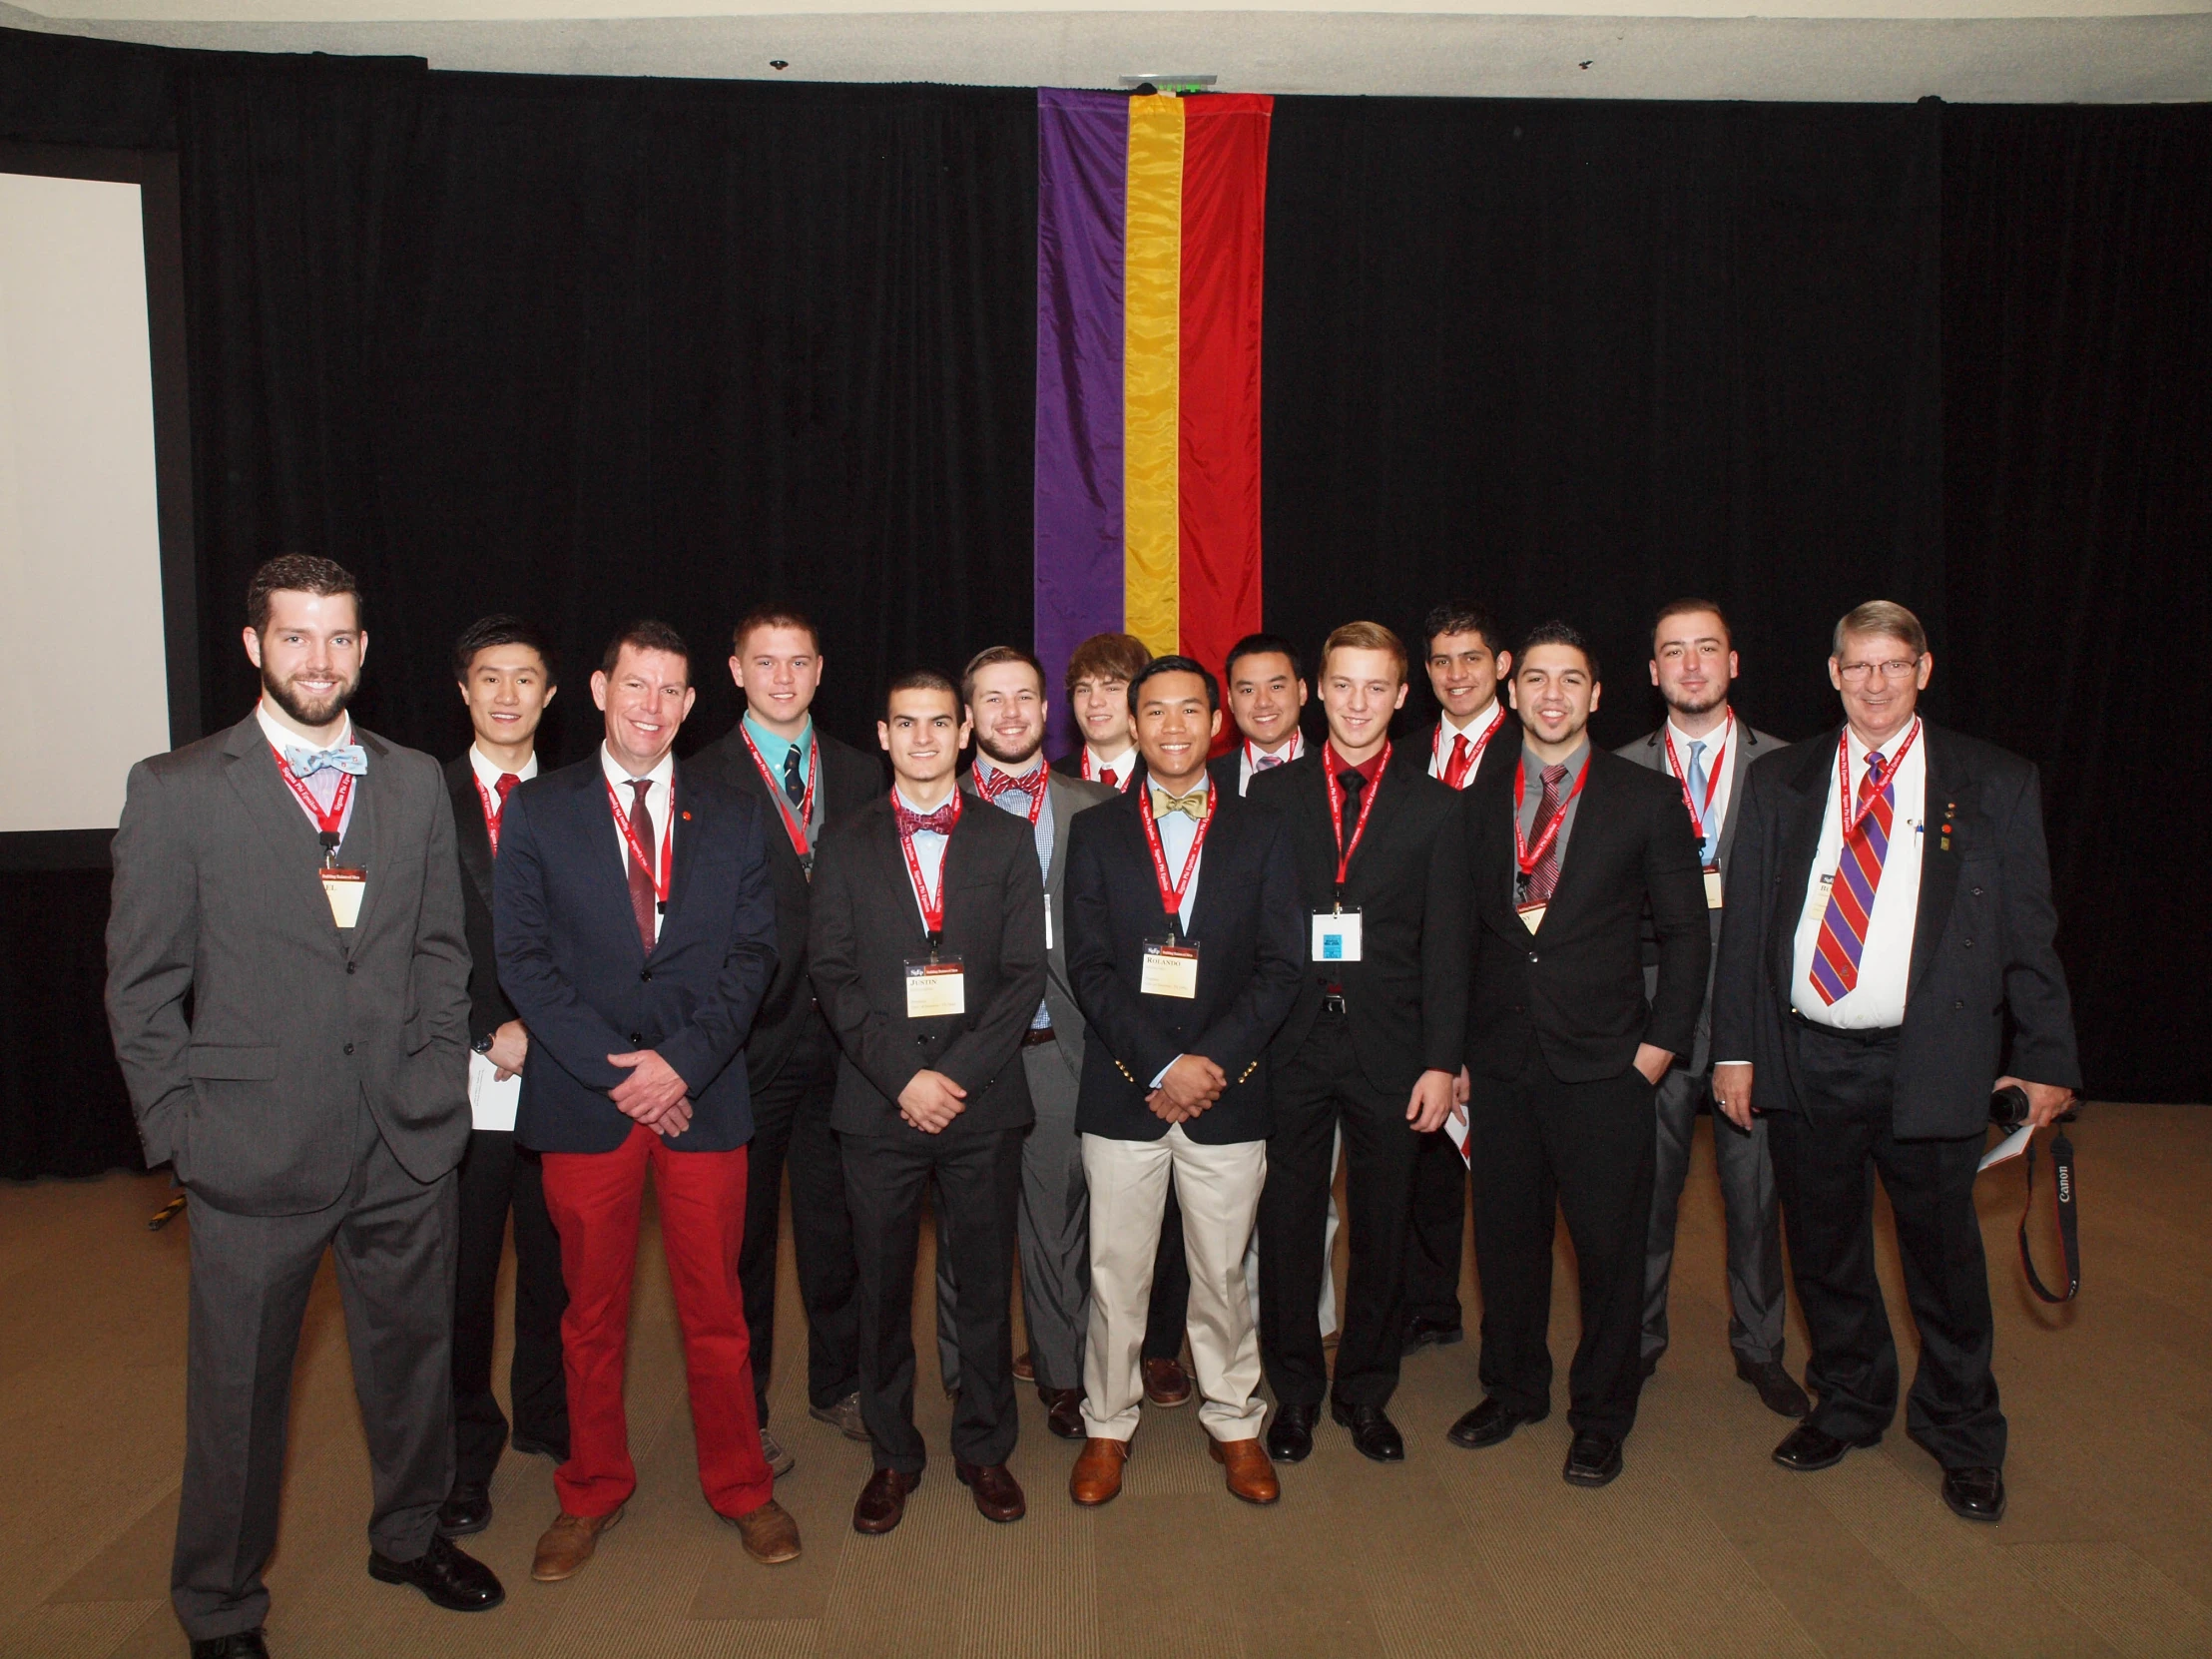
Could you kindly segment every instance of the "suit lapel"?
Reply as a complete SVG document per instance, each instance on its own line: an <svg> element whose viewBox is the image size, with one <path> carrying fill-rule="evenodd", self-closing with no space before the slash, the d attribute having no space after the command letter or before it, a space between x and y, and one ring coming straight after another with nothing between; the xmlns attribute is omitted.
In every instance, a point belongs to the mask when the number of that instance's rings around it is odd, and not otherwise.
<svg viewBox="0 0 2212 1659"><path fill-rule="evenodd" d="M472 764L465 755L456 763L461 777L452 781L450 789L454 811L458 853L462 867L486 905L491 904L493 881L492 852Z"/></svg>
<svg viewBox="0 0 2212 1659"><path fill-rule="evenodd" d="M1922 835L1922 864L1908 996L1919 986L1945 929L1957 886L1959 853L1953 848L1959 817L1974 812L1970 781L1963 777L1948 734L1924 723L1926 783L1926 828Z"/></svg>
<svg viewBox="0 0 2212 1659"><path fill-rule="evenodd" d="M362 778L352 806L352 819L345 831L348 844L366 843L366 889L354 927L340 935L350 953L365 936L386 888L392 883L395 864L391 854L399 812L390 766L390 750L381 740L354 728L355 739L368 753L368 775Z"/></svg>
<svg viewBox="0 0 2212 1659"><path fill-rule="evenodd" d="M1602 841L1603 827L1610 822L1607 810L1610 788L1594 744L1586 764L1588 771L1577 802L1571 830L1562 830L1564 840L1559 851L1559 871L1547 907L1547 915L1575 900L1584 884L1577 877L1577 869L1590 863L1595 855L1591 849Z"/></svg>
<svg viewBox="0 0 2212 1659"><path fill-rule="evenodd" d="M1747 724L1739 722L1737 740L1732 746L1729 759L1730 779L1728 807L1715 856L1725 870L1732 849L1746 788L1745 779L1759 741Z"/></svg>
<svg viewBox="0 0 2212 1659"><path fill-rule="evenodd" d="M1774 941L1774 960L1778 984L1793 984L1796 933L1799 917L1815 873L1813 866L1823 830L1823 819L1829 805L1828 781L1833 775L1839 728L1806 745L1804 758L1787 766L1782 786L1787 799L1780 817L1779 891L1790 911L1777 917Z"/></svg>
<svg viewBox="0 0 2212 1659"><path fill-rule="evenodd" d="M1065 852L1071 820L1085 805L1061 779L1048 771L1048 797L1053 829L1051 854L1045 874L1045 890L1049 899L1060 897L1064 889Z"/></svg>
<svg viewBox="0 0 2212 1659"><path fill-rule="evenodd" d="M697 856L699 817L687 803L693 799L690 784L692 775L686 763L677 762L672 772L668 808L673 820L670 826L672 867L667 911L662 924L663 935L678 914ZM770 828L772 833L782 833L783 826L780 821Z"/></svg>
<svg viewBox="0 0 2212 1659"><path fill-rule="evenodd" d="M277 762L256 715L252 713L234 728L225 746L227 777L250 822L263 836L279 870L292 903L304 907L336 936L337 931L316 870L321 861L321 849L314 830L277 774Z"/></svg>

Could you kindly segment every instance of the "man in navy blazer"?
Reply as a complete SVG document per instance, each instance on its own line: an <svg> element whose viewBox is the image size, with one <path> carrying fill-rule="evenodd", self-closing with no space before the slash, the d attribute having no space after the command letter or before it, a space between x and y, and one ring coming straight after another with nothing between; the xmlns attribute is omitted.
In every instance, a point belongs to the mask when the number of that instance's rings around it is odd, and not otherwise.
<svg viewBox="0 0 2212 1659"><path fill-rule="evenodd" d="M542 1154L545 1195L560 1241L569 1305L562 1324L572 1451L555 1476L562 1511L540 1540L532 1576L555 1582L580 1570L635 1488L621 1394L637 1232L646 1172L654 1170L667 1260L684 1335L702 1485L712 1508L741 1528L749 1554L772 1564L799 1555L797 1526L775 1500L758 1422L739 1277L752 1123L744 1045L776 964L775 909L759 806L701 770L678 768L671 747L696 698L686 643L667 625L640 621L616 636L592 682L607 738L592 758L517 788L505 809L493 906L501 984L533 1038L516 1120L523 1145Z"/></svg>

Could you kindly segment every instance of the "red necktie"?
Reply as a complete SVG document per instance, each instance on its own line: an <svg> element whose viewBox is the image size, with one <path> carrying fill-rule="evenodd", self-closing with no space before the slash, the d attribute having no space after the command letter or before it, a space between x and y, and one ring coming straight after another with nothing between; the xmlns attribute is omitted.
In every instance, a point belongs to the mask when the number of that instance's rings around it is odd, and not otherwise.
<svg viewBox="0 0 2212 1659"><path fill-rule="evenodd" d="M1544 829L1562 810L1561 788L1567 776L1565 765L1550 765L1542 770L1543 788L1538 812L1530 832L1531 840L1540 838ZM1555 838L1545 850L1530 874L1525 900L1531 903L1548 903L1559 875L1559 840Z"/></svg>
<svg viewBox="0 0 2212 1659"><path fill-rule="evenodd" d="M502 812L510 794L520 781L517 775L510 773L502 773L495 782L495 790Z"/></svg>
<svg viewBox="0 0 2212 1659"><path fill-rule="evenodd" d="M1118 790L1120 786L1116 771L1109 769L1104 769L1101 774L1102 782L1110 789Z"/></svg>
<svg viewBox="0 0 2212 1659"><path fill-rule="evenodd" d="M648 805L649 779L628 781L634 793L634 803L629 815L637 844L627 850L627 876L632 907L644 949L649 956L657 943L656 923L658 895L654 875L640 860L637 847L657 848L657 836Z"/></svg>
<svg viewBox="0 0 2212 1659"><path fill-rule="evenodd" d="M1471 750L1464 733L1455 735L1453 747L1447 762L1444 781L1449 789L1458 790L1463 786L1471 756Z"/></svg>
<svg viewBox="0 0 2212 1659"><path fill-rule="evenodd" d="M1846 836L1809 972L1824 1004L1833 1004L1856 988L1865 938L1882 875L1894 820L1895 798L1893 781L1884 775L1884 757L1873 751L1857 797L1866 814L1855 830ZM1882 780L1879 794L1869 803L1878 776Z"/></svg>

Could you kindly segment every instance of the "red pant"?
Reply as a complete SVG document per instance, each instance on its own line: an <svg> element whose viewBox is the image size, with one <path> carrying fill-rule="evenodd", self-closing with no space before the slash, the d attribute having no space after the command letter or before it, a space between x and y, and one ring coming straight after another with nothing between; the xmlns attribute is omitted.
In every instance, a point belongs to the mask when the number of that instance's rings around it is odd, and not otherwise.
<svg viewBox="0 0 2212 1659"><path fill-rule="evenodd" d="M682 1329L702 1487L713 1509L731 1517L751 1512L773 1498L773 1476L763 1453L737 1268L744 1232L748 1152L743 1147L727 1152L670 1152L661 1136L636 1125L622 1146L604 1154L543 1154L544 1194L559 1240L569 1302L562 1324L572 1454L555 1475L562 1512L590 1517L610 1513L626 1501L638 1483L627 1442L623 1393L627 1339L640 1212L648 1165L654 1170L667 1264Z"/></svg>

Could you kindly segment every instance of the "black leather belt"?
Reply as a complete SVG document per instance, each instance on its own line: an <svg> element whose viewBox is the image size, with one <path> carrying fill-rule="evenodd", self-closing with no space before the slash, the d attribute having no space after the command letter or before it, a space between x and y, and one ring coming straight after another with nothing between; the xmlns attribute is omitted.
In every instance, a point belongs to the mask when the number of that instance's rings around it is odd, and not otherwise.
<svg viewBox="0 0 2212 1659"><path fill-rule="evenodd" d="M1023 1035L1022 1046L1036 1046L1055 1040L1056 1033L1052 1026L1031 1029Z"/></svg>
<svg viewBox="0 0 2212 1659"><path fill-rule="evenodd" d="M1903 1026L1859 1029L1841 1029L1819 1024L1808 1019L1794 1007L1790 1011L1790 1019L1801 1027L1818 1032L1824 1036L1863 1047L1877 1047L1890 1045L1898 1040Z"/></svg>

